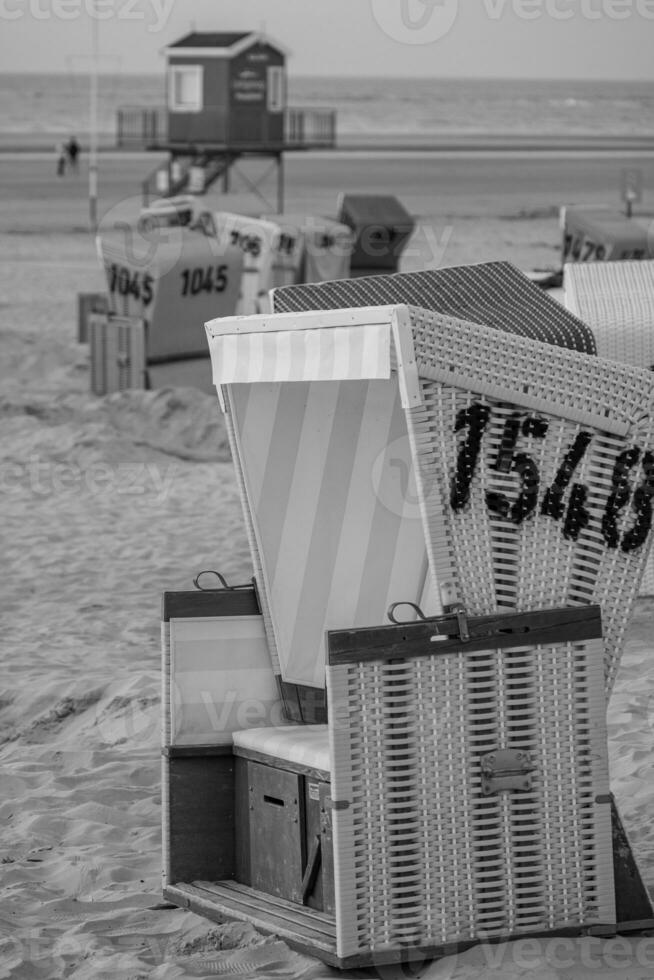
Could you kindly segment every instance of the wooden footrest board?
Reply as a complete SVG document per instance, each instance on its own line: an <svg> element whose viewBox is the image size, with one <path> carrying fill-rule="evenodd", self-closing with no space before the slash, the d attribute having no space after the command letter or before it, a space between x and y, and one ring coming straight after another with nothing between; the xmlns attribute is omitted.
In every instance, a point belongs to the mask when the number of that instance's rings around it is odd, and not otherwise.
<svg viewBox="0 0 654 980"><path fill-rule="evenodd" d="M215 882L198 881L191 883L178 883L164 889L164 898L174 904L192 911L218 923L235 920L248 922L263 934L274 935L285 941L288 945L308 955L319 957L325 963L343 969L430 960L463 952L477 944L476 940L429 947L412 946L379 949L374 952L339 957L336 952L336 924L332 917L268 895L232 880ZM601 927L589 926L578 928L558 930L554 935L572 937L585 934L604 935ZM519 937L509 935L489 942L506 941ZM611 927L606 930L606 935L613 935Z"/></svg>
<svg viewBox="0 0 654 980"><path fill-rule="evenodd" d="M216 882L178 883L167 888L164 893L165 898L179 906L186 907L217 922L233 920L246 921L263 933L277 935L291 946L334 964L338 963L336 952L336 926L334 918L313 910L264 893L231 880Z"/></svg>

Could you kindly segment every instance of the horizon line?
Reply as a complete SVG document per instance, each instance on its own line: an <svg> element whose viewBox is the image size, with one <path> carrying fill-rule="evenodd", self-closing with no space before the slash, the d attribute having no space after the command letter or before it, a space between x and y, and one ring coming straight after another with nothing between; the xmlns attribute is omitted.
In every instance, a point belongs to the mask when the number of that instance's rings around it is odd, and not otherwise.
<svg viewBox="0 0 654 980"><path fill-rule="evenodd" d="M299 79L317 79L321 80L340 79L372 80L443 81L481 81L536 82L540 81L561 82L649 83L654 84L654 76L614 77L599 76L505 75L444 75L368 74L352 74L331 72L322 74L288 73L288 80ZM6 70L0 68L0 77L9 75L30 76L49 76L54 75L86 77L89 71L61 68L44 71L34 69ZM139 71L117 69L113 71L109 70L98 70L99 77L115 77L119 75L127 77L159 77L165 80L165 72L157 71Z"/></svg>

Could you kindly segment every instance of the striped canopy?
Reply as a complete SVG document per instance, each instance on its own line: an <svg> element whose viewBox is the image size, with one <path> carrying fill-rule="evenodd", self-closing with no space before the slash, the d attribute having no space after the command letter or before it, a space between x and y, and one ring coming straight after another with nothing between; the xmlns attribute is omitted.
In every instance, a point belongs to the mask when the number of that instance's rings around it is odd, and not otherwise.
<svg viewBox="0 0 654 980"><path fill-rule="evenodd" d="M325 679L325 632L346 624L373 625L383 621L390 603L406 597L437 614L441 605L429 583L427 558L404 410L419 399L416 366L408 364L400 386L392 369L401 357L401 343L391 343L394 310L374 308L345 315L341 312L307 315L219 319L207 325L215 382L220 388L242 496L263 614L275 669L287 682L323 688Z"/></svg>

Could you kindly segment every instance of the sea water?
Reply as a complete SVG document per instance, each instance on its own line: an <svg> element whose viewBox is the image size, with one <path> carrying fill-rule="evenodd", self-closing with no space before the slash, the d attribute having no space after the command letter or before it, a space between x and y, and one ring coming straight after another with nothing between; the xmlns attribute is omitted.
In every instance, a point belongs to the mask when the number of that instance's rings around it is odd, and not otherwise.
<svg viewBox="0 0 654 980"><path fill-rule="evenodd" d="M419 135L423 138L460 135L625 136L654 136L654 81L601 81L405 78L290 77L289 84L289 104L297 107L337 109L338 135L348 138L395 137ZM58 74L0 74L0 136L75 135L83 138L89 127L89 79L84 73L72 71ZM99 130L105 134L114 134L117 107L128 105L155 107L164 105L164 82L163 75L130 75L117 73L101 75L99 87Z"/></svg>

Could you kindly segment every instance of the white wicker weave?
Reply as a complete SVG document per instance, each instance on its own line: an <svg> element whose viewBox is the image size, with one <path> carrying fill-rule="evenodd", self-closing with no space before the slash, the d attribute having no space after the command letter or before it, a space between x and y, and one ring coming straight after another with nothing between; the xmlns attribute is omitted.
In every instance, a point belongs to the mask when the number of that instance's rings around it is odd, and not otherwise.
<svg viewBox="0 0 654 980"><path fill-rule="evenodd" d="M565 302L567 307L591 328L595 336L599 355L649 371L654 370L654 261L566 264L564 272ZM654 555L650 555L641 584L640 595L654 595Z"/></svg>
<svg viewBox="0 0 654 980"><path fill-rule="evenodd" d="M338 955L409 945L425 948L470 940L604 924L615 921L612 849L601 640L544 647L459 653L329 667L328 673L331 749ZM533 786L527 791L483 795L480 757L505 745L529 754L536 770Z"/></svg>

